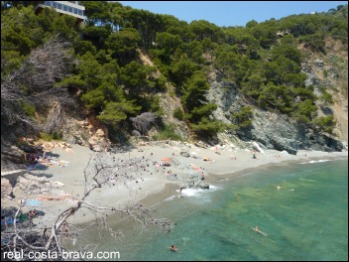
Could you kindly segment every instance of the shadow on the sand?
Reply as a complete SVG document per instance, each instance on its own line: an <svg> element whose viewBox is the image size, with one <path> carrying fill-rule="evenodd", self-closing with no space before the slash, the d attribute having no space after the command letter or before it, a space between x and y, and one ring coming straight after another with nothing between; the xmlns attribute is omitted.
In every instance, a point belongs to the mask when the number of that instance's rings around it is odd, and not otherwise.
<svg viewBox="0 0 349 262"><path fill-rule="evenodd" d="M40 163L35 163L37 164L29 164L27 167L27 171L30 171L39 170L43 171L48 169L48 166L46 165L44 165Z"/></svg>
<svg viewBox="0 0 349 262"><path fill-rule="evenodd" d="M42 173L34 173L30 172L30 175L38 177L43 177L50 178L54 176L52 174Z"/></svg>
<svg viewBox="0 0 349 262"><path fill-rule="evenodd" d="M50 152L46 152L46 157L49 158L59 158L60 156L60 154Z"/></svg>
<svg viewBox="0 0 349 262"><path fill-rule="evenodd" d="M111 149L110 150L111 153L125 153L131 151L136 148L136 147L130 144L128 145L114 145L116 144L112 145Z"/></svg>

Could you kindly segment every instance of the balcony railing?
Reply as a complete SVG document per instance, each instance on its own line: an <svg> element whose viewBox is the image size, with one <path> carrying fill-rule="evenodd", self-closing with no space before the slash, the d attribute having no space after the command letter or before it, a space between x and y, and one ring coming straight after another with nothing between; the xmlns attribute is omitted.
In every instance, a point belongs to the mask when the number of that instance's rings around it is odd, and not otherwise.
<svg viewBox="0 0 349 262"><path fill-rule="evenodd" d="M84 20L85 18L84 14L85 8L86 7L77 4L66 1L43 1L42 3L37 6L43 8L48 7L55 8L56 11L63 14L71 15L80 19Z"/></svg>

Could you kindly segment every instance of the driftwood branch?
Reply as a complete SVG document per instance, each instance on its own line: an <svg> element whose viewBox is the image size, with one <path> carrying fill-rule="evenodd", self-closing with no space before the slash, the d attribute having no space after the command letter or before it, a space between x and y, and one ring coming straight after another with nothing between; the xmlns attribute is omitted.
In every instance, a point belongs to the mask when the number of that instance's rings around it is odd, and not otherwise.
<svg viewBox="0 0 349 262"><path fill-rule="evenodd" d="M9 244L2 246L2 252L7 251L24 250L26 254L31 251L49 252L56 252L59 254L66 249L63 243L62 238L79 236L79 226L76 232L68 232L65 228L70 217L84 209L88 210L95 215L95 223L99 225L101 231L110 234L113 238L118 238L123 236L122 232L109 225L109 215L117 215L123 218L126 218L140 225L142 229L150 225L155 225L167 231L172 229L173 223L167 219L160 219L152 217L152 210L148 208L141 203L133 203L123 206L102 206L95 204L88 199L91 194L97 189L118 184L122 184L127 185L127 182L134 181L143 180L143 175L145 171L149 166L150 160L145 158L117 158L108 153L94 153L90 158L84 170L85 187L83 195L77 199L76 204L67 208L58 215L55 221L49 229L45 228L44 232L40 233L32 229L31 226L27 228L19 228L16 222L16 219L21 211L23 204L19 207L16 214L12 233L2 231L2 239L6 236L10 238ZM28 257L24 257L23 260L28 259ZM87 244L91 247L91 242Z"/></svg>

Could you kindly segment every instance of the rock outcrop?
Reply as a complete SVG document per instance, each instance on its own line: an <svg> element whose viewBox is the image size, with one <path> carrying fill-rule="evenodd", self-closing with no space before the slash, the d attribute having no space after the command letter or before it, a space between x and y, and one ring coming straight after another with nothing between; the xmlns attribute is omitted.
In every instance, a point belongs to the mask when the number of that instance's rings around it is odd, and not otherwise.
<svg viewBox="0 0 349 262"><path fill-rule="evenodd" d="M344 141L348 141L348 59L347 48L339 41L331 39L326 39L326 54L318 53L307 50L307 52L311 52L310 58L303 61L302 66L302 71L306 74L307 78L304 84L308 86L311 85L315 87L314 92L316 96L321 97L322 93L322 90L326 90L326 92L331 94L333 99L333 104L322 105L320 101L318 101L318 113L320 116L332 114L333 115L337 123L334 131L339 138ZM300 49L304 49L304 47L300 47Z"/></svg>
<svg viewBox="0 0 349 262"><path fill-rule="evenodd" d="M9 181L9 180L5 178L1 178L1 199L6 198L11 198L12 190L13 190L12 186Z"/></svg>
<svg viewBox="0 0 349 262"><path fill-rule="evenodd" d="M91 150L92 150L96 152L100 152L108 150L110 146L110 143L106 136L104 131L102 129L98 129L88 141Z"/></svg>
<svg viewBox="0 0 349 262"><path fill-rule="evenodd" d="M24 155L25 155L24 151L16 146L11 146L7 147L2 145L1 148L1 171L8 171L26 168Z"/></svg>
<svg viewBox="0 0 349 262"><path fill-rule="evenodd" d="M320 133L316 133L306 128L295 123L290 122L288 117L278 114L269 112L265 112L255 109L254 116L253 127L251 131L253 139L259 142L269 149L284 150L291 154L296 154L299 149L306 149L324 151L340 151L344 148L340 141Z"/></svg>
<svg viewBox="0 0 349 262"><path fill-rule="evenodd" d="M253 140L258 142L266 148L282 151L284 150L291 154L296 154L298 150L304 149L326 151L340 151L344 148L342 142L333 137L330 137L324 134L316 133L310 129L298 124L285 115L260 110L254 107L253 114L252 128L247 132L243 132L237 133L241 140L249 141ZM221 81L223 82L212 81L211 88L208 93L207 98L210 102L214 102L218 107L213 113L215 118L227 124L231 123L230 117L234 112L238 112L242 106L250 105L244 97L232 83ZM227 141L227 135L222 143L233 142ZM232 136L235 140L237 136Z"/></svg>
<svg viewBox="0 0 349 262"><path fill-rule="evenodd" d="M101 126L97 123L90 123L95 121L88 119L82 120L70 119L66 129L67 130L64 134L63 139L71 144L77 144L88 147L93 151L100 152L104 150L110 146L110 140L108 139L106 129Z"/></svg>

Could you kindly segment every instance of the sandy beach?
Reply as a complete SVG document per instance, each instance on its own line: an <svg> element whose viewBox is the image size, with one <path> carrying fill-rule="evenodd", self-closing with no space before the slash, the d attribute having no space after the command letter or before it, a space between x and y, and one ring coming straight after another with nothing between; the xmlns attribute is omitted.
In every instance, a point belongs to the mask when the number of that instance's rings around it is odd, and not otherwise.
<svg viewBox="0 0 349 262"><path fill-rule="evenodd" d="M102 206L117 207L141 201L148 205L153 205L173 195L180 194L180 188L195 186L197 181L212 184L223 178L231 180L238 174L242 172L249 172L253 169L277 165L286 165L292 163L307 163L311 161L327 161L348 158L348 152L299 151L297 155L292 155L282 152L271 150L260 150L263 152L255 152L245 149L239 149L232 146L218 146L210 148L202 148L192 144L170 141L142 145L123 153L106 153L105 157L121 160L133 159L148 159L149 167L139 171L138 177L127 182L123 181L112 180L109 184L92 192L86 201ZM35 219L38 228L43 228L52 225L58 214L67 208L76 205L77 201L84 193L84 170L93 152L88 148L77 145L73 145L69 148L54 147L48 156L52 164L43 168L34 168L31 172L33 176L46 177L51 181L59 181L60 187L47 194L26 195L16 186L13 193L16 197L12 200L5 200L1 203L6 206L18 206L18 202L23 198L39 200L41 205L36 208L45 212L45 216ZM69 219L69 223L80 224L93 220L95 216L86 209L82 209ZM22 211L28 211L34 207L26 205Z"/></svg>

